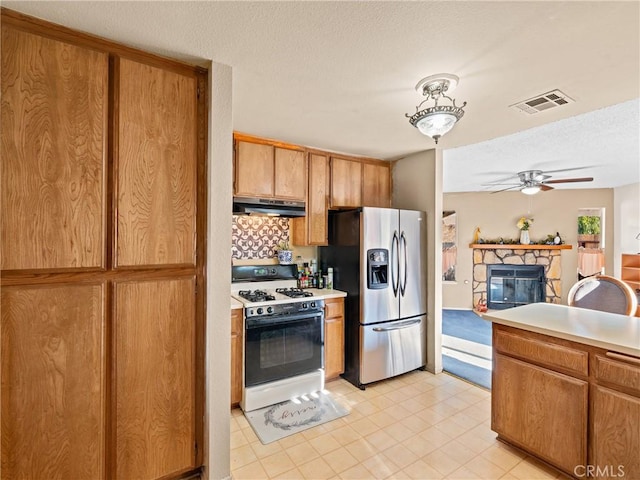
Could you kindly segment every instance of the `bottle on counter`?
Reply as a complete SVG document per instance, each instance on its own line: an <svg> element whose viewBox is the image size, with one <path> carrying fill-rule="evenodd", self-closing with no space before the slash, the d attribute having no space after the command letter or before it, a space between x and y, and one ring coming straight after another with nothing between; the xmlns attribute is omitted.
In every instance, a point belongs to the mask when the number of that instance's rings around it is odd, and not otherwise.
<svg viewBox="0 0 640 480"><path fill-rule="evenodd" d="M317 274L317 287L318 289L322 289L324 288L324 284L322 272L320 269Z"/></svg>
<svg viewBox="0 0 640 480"><path fill-rule="evenodd" d="M332 267L328 267L327 272L327 279L326 288L329 289L333 289L333 269Z"/></svg>

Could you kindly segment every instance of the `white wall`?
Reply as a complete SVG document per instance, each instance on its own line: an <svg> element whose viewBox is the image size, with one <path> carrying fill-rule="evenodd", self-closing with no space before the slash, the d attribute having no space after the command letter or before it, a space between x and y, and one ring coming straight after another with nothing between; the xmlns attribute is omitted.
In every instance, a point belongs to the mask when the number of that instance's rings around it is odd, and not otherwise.
<svg viewBox="0 0 640 480"><path fill-rule="evenodd" d="M448 282L443 285L443 308L455 308L468 309L472 308L472 274L473 268L472 249L468 247L472 240L475 228L479 226L482 238L518 238L519 234L516 223L521 216L532 216L534 221L530 229L530 235L534 242L558 231L567 244L573 245L573 250L562 250L562 302L566 304L567 294L570 288L577 280L577 217L579 208L605 208L605 272L613 275L613 260L616 255L614 246L614 226L613 189L557 189L530 196L517 192L504 192L496 193L482 192L448 193L444 195L444 210L453 210L457 212L458 245L458 254L455 283Z"/></svg>
<svg viewBox="0 0 640 480"><path fill-rule="evenodd" d="M206 315L206 367L205 443L204 450L205 478L214 479L230 478L230 337L231 333L230 314L232 196L233 135L232 124L232 70L230 66L214 63L209 68L209 94L210 98L208 150L208 199L207 249L206 280L207 284Z"/></svg>
<svg viewBox="0 0 640 480"><path fill-rule="evenodd" d="M621 273L621 253L640 253L640 240L634 238L640 234L640 183L637 183L614 188L614 276L620 277Z"/></svg>
<svg viewBox="0 0 640 480"><path fill-rule="evenodd" d="M442 255L441 239L442 235L441 221L442 203L442 152L438 150L430 150L414 154L394 162L393 169L393 190L392 205L396 208L427 211L427 219L427 299L427 368L430 372L437 373L442 371L441 343L442 323L442 275L441 271Z"/></svg>

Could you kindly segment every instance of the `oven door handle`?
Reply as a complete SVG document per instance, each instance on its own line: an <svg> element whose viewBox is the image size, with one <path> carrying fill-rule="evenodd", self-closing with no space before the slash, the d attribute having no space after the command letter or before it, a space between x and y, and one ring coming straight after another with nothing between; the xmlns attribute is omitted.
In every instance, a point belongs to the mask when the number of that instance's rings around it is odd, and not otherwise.
<svg viewBox="0 0 640 480"><path fill-rule="evenodd" d="M385 332L403 329L408 328L417 324L421 323L421 319L411 320L402 322L390 327L374 327L372 330L375 332Z"/></svg>
<svg viewBox="0 0 640 480"><path fill-rule="evenodd" d="M294 315L289 315L273 317L259 317L247 318L245 321L245 329L248 330L254 328L258 328L279 325L301 320L305 320L318 319L322 321L324 316L323 312L315 312L313 313L302 313Z"/></svg>

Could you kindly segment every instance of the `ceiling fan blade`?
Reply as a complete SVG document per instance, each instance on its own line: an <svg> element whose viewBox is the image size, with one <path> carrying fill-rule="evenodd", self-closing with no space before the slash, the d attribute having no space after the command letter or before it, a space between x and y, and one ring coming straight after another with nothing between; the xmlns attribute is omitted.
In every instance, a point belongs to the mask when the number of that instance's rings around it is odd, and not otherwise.
<svg viewBox="0 0 640 480"><path fill-rule="evenodd" d="M518 182L512 182L510 183L489 183L481 184L481 186L486 187L491 187L496 186L507 185L518 186L522 184Z"/></svg>
<svg viewBox="0 0 640 480"><path fill-rule="evenodd" d="M555 188L544 184L540 184L540 189L543 191L548 191L553 189Z"/></svg>
<svg viewBox="0 0 640 480"><path fill-rule="evenodd" d="M558 169L551 170L539 169L542 170L543 174L564 172L573 171L591 168L595 168L597 166L591 165L587 166L577 167L570 168Z"/></svg>
<svg viewBox="0 0 640 480"><path fill-rule="evenodd" d="M581 178L572 178L564 179L550 180L543 182L546 184L569 183L584 182L588 182L593 181L593 177L583 177Z"/></svg>
<svg viewBox="0 0 640 480"><path fill-rule="evenodd" d="M492 194L514 189L516 188L520 188L522 186L518 184L518 185L513 186L505 188L500 190L490 192L492 193Z"/></svg>

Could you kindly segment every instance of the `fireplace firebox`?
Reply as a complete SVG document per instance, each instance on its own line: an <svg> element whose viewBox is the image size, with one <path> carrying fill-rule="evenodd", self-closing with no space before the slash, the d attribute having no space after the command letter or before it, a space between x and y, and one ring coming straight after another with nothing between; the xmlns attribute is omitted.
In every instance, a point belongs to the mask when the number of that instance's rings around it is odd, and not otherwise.
<svg viewBox="0 0 640 480"><path fill-rule="evenodd" d="M491 309L504 309L536 302L545 302L545 282L544 265L515 265L497 264L495 265L487 265L487 307Z"/></svg>

